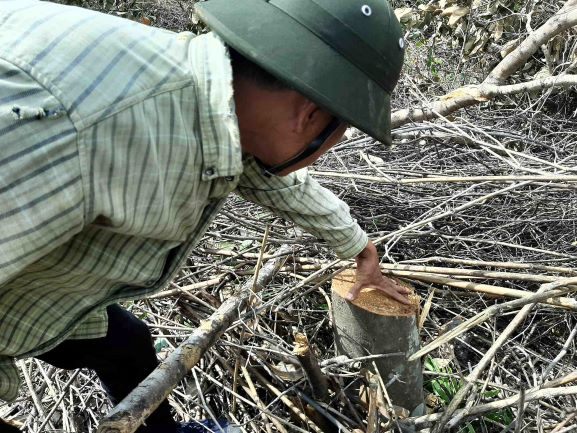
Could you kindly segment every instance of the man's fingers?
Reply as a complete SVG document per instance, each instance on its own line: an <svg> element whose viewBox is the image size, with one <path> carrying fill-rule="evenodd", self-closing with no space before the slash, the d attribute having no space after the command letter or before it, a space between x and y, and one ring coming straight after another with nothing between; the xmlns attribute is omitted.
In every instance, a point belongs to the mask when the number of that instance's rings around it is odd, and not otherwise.
<svg viewBox="0 0 577 433"><path fill-rule="evenodd" d="M346 299L350 301L352 301L356 299L360 290L360 286L354 285L351 289L346 295Z"/></svg>
<svg viewBox="0 0 577 433"><path fill-rule="evenodd" d="M394 288L397 292L405 294L408 294L412 292L409 288L395 281L393 281Z"/></svg>
<svg viewBox="0 0 577 433"><path fill-rule="evenodd" d="M408 298L408 294L412 291L405 286L404 286L396 282L392 282L394 283L389 285L379 287L375 287L387 294L394 299L404 304L408 305L412 305Z"/></svg>
<svg viewBox="0 0 577 433"><path fill-rule="evenodd" d="M394 299L406 305L412 305L407 296L408 295L403 295L398 292L393 293L395 294L390 294Z"/></svg>
<svg viewBox="0 0 577 433"><path fill-rule="evenodd" d="M390 297L406 305L412 305L407 296L411 291L404 286L398 285L390 286L364 285L362 287L367 288L372 288L380 291L384 293ZM345 296L348 301L353 301L357 298L361 288L360 286L355 285Z"/></svg>
<svg viewBox="0 0 577 433"><path fill-rule="evenodd" d="M398 291L396 287L392 288L388 287L374 287L377 289L388 295L390 297L406 305L412 305L408 298L407 294L404 294L399 291Z"/></svg>

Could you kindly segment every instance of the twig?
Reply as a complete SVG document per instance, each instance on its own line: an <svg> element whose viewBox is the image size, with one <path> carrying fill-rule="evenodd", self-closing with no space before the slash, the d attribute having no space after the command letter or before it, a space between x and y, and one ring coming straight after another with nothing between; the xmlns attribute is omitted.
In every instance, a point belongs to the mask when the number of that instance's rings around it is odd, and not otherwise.
<svg viewBox="0 0 577 433"><path fill-rule="evenodd" d="M522 306L523 308L518 314L524 311L526 315L529 310L522 310L527 307L531 308L536 303L545 298L552 296L558 296L562 294L577 291L577 287L572 285L577 283L577 278L569 278L561 279L556 282L543 284L537 292L528 297L492 306L477 314L438 338L410 356L407 360L412 361L418 359L441 345L450 341L470 329L501 313L515 309ZM566 285L570 288L559 290L555 290L556 287L560 287Z"/></svg>
<svg viewBox="0 0 577 433"><path fill-rule="evenodd" d="M265 406L261 399L258 397L258 393L248 371L244 365L240 364L243 374L243 376L248 386L246 390L248 395L250 395L261 410L265 409ZM281 423L274 418L270 417L270 420L281 433L287 433L287 431ZM264 411L262 414L263 418L268 417ZM267 425L267 430L271 430L270 429Z"/></svg>
<svg viewBox="0 0 577 433"><path fill-rule="evenodd" d="M495 296L502 296L521 299L529 299L534 293L520 290L485 284L475 283L467 281L461 281L441 276L419 272L389 270L385 270L384 273L425 282L441 284L443 285ZM553 306L565 308L573 310L577 310L577 301L571 298L553 297L553 296L540 302Z"/></svg>
<svg viewBox="0 0 577 433"><path fill-rule="evenodd" d="M258 292L258 288L257 284L258 278L263 262L263 258L265 251L270 230L270 225L266 225L262 240L258 258L254 271L253 283L251 289L253 293L253 298L249 299L249 304L253 304L256 299L256 293ZM240 358L237 358L235 365L233 376L233 391L236 393L239 369L240 365ZM236 412L236 399L233 393L232 408L231 407L232 412ZM240 336L239 344L243 344L245 337L245 330L243 329Z"/></svg>
<svg viewBox="0 0 577 433"><path fill-rule="evenodd" d="M517 416L515 422L515 433L520 433L523 425L523 418L525 410L525 390L523 387L520 389L517 407L518 408L517 412Z"/></svg>
<svg viewBox="0 0 577 433"><path fill-rule="evenodd" d="M505 399L495 401L488 403L479 405L466 409L459 409L454 413L454 417L460 419L468 417L473 417L485 413L494 411L517 404L519 400L519 394ZM542 399L547 399L562 396L577 394L577 386L557 388L533 391L525 393L525 402L530 402ZM401 421L401 424L405 424L419 426L424 426L429 424L438 420L446 414L446 412L438 413L426 415Z"/></svg>
<svg viewBox="0 0 577 433"><path fill-rule="evenodd" d="M571 421L577 417L577 410L575 410L567 416L564 420L560 422L552 429L550 433L560 433L561 429Z"/></svg>
<svg viewBox="0 0 577 433"><path fill-rule="evenodd" d="M503 183L525 181L554 182L552 186L558 183L577 182L577 176L573 175L512 175L490 176L465 176L461 177L441 176L436 176L417 178L391 179L386 177L323 171L316 171L310 170L311 175L338 178L353 179L384 184L401 185L421 184L434 183L469 183L492 182Z"/></svg>
<svg viewBox="0 0 577 433"><path fill-rule="evenodd" d="M565 342L560 352L548 366L542 374L541 379L543 382L549 374L553 369L566 354L572 342L577 334L577 324L573 329L568 337Z"/></svg>
<svg viewBox="0 0 577 433"><path fill-rule="evenodd" d="M524 320L536 303L532 302L522 308L515 316L479 362L475 368L467 377L464 384L459 390L454 397L439 421L435 425L432 430L432 433L438 433L442 432L449 419L469 392L474 385L475 381L493 358L498 350L506 341L513 332ZM551 283L543 284L538 291L536 295L541 295L559 287L577 283L577 278L567 278ZM454 426L458 420L452 420L450 427Z"/></svg>
<svg viewBox="0 0 577 433"><path fill-rule="evenodd" d="M227 277L227 274L223 274L219 276L205 281L180 287L176 289L166 290L160 292L156 294L149 296L148 299L157 299L180 295L184 292L193 291L206 288L211 287L220 283Z"/></svg>
<svg viewBox="0 0 577 433"><path fill-rule="evenodd" d="M337 427L338 427L340 433L341 432L348 433L352 433L346 426L333 416L329 412L323 405L323 404L316 401L312 399L304 393L298 390L297 389L297 394L307 403L311 405L315 410L327 419Z"/></svg>
<svg viewBox="0 0 577 433"><path fill-rule="evenodd" d="M263 376L254 369L250 368L251 373L255 375L259 381L264 385L278 397L279 397L284 404L300 419L308 425L314 432L319 433L323 433L323 431L306 416L294 403L279 390L273 385Z"/></svg>
<svg viewBox="0 0 577 433"><path fill-rule="evenodd" d="M293 351L300 363L306 376L311 388L313 397L317 400L324 402L328 400L329 395L327 379L320 369L318 362L311 349L306 335L301 333L294 334L295 342Z"/></svg>
<svg viewBox="0 0 577 433"><path fill-rule="evenodd" d="M50 422L51 428L55 427L52 425L50 417L47 417L40 399L37 394L32 383L27 367L24 361L19 361L20 367L24 377L27 387L39 416L43 421L42 425L46 425L45 424Z"/></svg>
<svg viewBox="0 0 577 433"><path fill-rule="evenodd" d="M441 262L464 265L467 266L476 266L502 268L534 270L548 272L561 273L565 273L577 276L577 269L565 267L541 265L542 264L532 263L506 262L477 260L453 258L434 256L432 257L421 258L413 260L408 260L401 263Z"/></svg>
<svg viewBox="0 0 577 433"><path fill-rule="evenodd" d="M71 375L67 382L63 385L61 394L57 401L55 401L54 405L46 416L46 418L39 428L38 431L42 432L44 428L66 395L65 390L67 390L79 374L81 370L75 370Z"/></svg>
<svg viewBox="0 0 577 433"><path fill-rule="evenodd" d="M373 376L369 381L368 388L368 401L369 403L367 421L367 428L366 433L374 433L378 431L378 408L377 404L378 380L377 382Z"/></svg>

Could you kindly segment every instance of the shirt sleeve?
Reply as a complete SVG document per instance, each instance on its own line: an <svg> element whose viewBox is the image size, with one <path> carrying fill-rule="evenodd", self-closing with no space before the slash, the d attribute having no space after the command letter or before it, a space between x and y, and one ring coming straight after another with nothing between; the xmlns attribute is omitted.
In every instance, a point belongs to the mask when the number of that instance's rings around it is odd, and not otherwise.
<svg viewBox="0 0 577 433"><path fill-rule="evenodd" d="M285 176L268 178L262 175L256 163L253 158L247 158L244 162L244 170L236 190L239 195L246 199L263 206L283 217L291 220L306 231L321 239L325 240L340 258L351 258L357 256L366 246L368 242L368 236L351 216L349 208L345 203L311 177L305 168Z"/></svg>

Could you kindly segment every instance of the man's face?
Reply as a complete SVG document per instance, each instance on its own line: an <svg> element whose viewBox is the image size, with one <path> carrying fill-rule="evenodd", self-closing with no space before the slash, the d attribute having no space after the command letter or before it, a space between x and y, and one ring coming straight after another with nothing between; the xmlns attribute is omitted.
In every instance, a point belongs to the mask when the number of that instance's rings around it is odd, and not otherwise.
<svg viewBox="0 0 577 433"><path fill-rule="evenodd" d="M332 114L321 108L301 94L293 90L276 91L264 89L248 79L234 79L234 94L242 151L253 156L265 167L277 167L290 161L290 166L280 168L276 175L283 176L311 164L341 140L346 128L346 124L339 124L334 128L329 127L335 119ZM303 159L293 164L291 160L305 151L320 137L324 138L317 150ZM331 131L329 135L324 134L327 130Z"/></svg>
<svg viewBox="0 0 577 433"><path fill-rule="evenodd" d="M347 127L347 123L340 123L338 127L329 135L317 151L306 158L296 163L291 165L277 174L279 176L284 176L305 167L311 165L321 156L342 140ZM293 154L293 157L301 153L307 149L310 143L306 142ZM296 144L293 149L297 147Z"/></svg>

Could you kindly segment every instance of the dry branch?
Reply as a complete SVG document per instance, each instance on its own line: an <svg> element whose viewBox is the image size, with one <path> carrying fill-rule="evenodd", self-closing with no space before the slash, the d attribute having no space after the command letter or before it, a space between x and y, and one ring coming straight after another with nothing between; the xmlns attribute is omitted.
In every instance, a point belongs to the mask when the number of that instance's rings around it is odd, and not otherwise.
<svg viewBox="0 0 577 433"><path fill-rule="evenodd" d="M384 268L383 272L400 277L442 285L485 294L492 296L501 296L515 298L528 298L532 296L533 292L524 291L520 290L486 284L475 283L468 281L460 281L441 275L423 272L405 271ZM559 307L577 311L577 300L565 297L552 297L539 301L554 307Z"/></svg>
<svg viewBox="0 0 577 433"><path fill-rule="evenodd" d="M488 76L485 82L489 84L500 84L526 63L526 62L540 47L555 36L572 27L577 25L577 0L568 0L558 12L550 18L540 27L532 33L514 50L499 63Z"/></svg>
<svg viewBox="0 0 577 433"><path fill-rule="evenodd" d="M294 414L304 422L316 433L324 433L316 424L287 397L277 388L273 385L263 376L257 371L251 368L250 370L252 374L254 374L256 378L283 402Z"/></svg>
<svg viewBox="0 0 577 433"><path fill-rule="evenodd" d="M577 283L577 278L561 279L555 282L542 285L539 291L526 298L519 299L492 306L482 311L426 345L409 357L409 360L414 360L419 358L430 352L441 345L446 343L452 340L468 330L476 326L501 313L515 309L522 306L522 311L527 307L531 307L542 300L552 296L557 296L567 293L577 291L577 286L572 285ZM567 285L566 289L557 290L554 288Z"/></svg>
<svg viewBox="0 0 577 433"><path fill-rule="evenodd" d="M471 373L465 378L465 383L458 391L441 417L432 429L432 433L438 433L443 432L448 421L472 388L478 378L494 357L496 353L503 345L518 326L522 323L537 302L533 302L526 305L518 312L505 329L482 358ZM551 283L543 284L537 293L539 295L549 292L557 288L577 283L577 278L567 278ZM462 417L470 411L468 407L462 415L451 420L450 427L454 427ZM577 392L577 386L574 391Z"/></svg>
<svg viewBox="0 0 577 433"><path fill-rule="evenodd" d="M381 264L382 273L416 281L426 282L485 294L496 297L525 298L532 296L534 292L488 284L465 281L463 279L492 279L512 281L543 282L557 281L560 277L539 274L517 273L441 267L433 267L398 264ZM567 297L550 297L539 302L556 307L577 311L577 300ZM325 269L321 263L314 265L302 265L298 267L299 270L306 271ZM293 270L291 266L280 269L283 272ZM462 279L450 278L450 276L456 276ZM567 268L567 272L576 272Z"/></svg>
<svg viewBox="0 0 577 433"><path fill-rule="evenodd" d="M228 276L224 274L217 277L204 281L168 290L164 290L148 297L148 299L155 299L168 297L178 295L184 293L198 290L207 288L216 285L220 283Z"/></svg>
<svg viewBox="0 0 577 433"><path fill-rule="evenodd" d="M396 128L408 122L418 122L448 115L458 110L486 101L500 93L496 86L501 84L523 65L543 44L557 35L577 24L577 9L575 0L569 0L559 11L550 18L539 28L532 33L514 50L505 57L488 75L482 84L477 86L467 86L459 88L453 91L426 107L397 110L392 115L392 127ZM555 84L555 80L550 81L544 80L535 86L550 87ZM521 85L517 87L509 87L504 92L522 91L526 89Z"/></svg>
<svg viewBox="0 0 577 433"><path fill-rule="evenodd" d="M507 269L522 269L566 274L577 275L577 269L557 266L550 266L533 263L506 262L500 261L488 261L465 259L454 258L434 256L435 257L419 258L421 259L407 261L404 263L416 263L439 262L457 264L467 266L492 267Z"/></svg>
<svg viewBox="0 0 577 433"><path fill-rule="evenodd" d="M478 416L479 415L512 406L518 403L520 395L517 395L507 398L480 405L474 406L468 409L460 409L454 412L454 417L459 419ZM525 391L525 402L529 402L549 398L568 395L573 395L577 394L577 386L564 387L548 389ZM408 424L422 427L440 419L446 412L431 414L403 421Z"/></svg>
<svg viewBox="0 0 577 433"><path fill-rule="evenodd" d="M266 406L258 396L258 393L248 371L245 366L241 364L240 366L242 370L244 379L249 387L244 387L247 394L251 396L251 397L263 412L261 417L270 419L270 420L281 433L288 433L282 424L273 417L268 417L264 411L266 410ZM266 429L269 431L270 427Z"/></svg>
<svg viewBox="0 0 577 433"><path fill-rule="evenodd" d="M541 79L534 80L527 82L510 85L503 85L501 86L485 84L480 89L481 94L484 96L493 98L497 96L502 96L516 94L524 92L530 92L541 91L553 88L568 88L573 86L577 86L577 75L562 75L558 76L553 76Z"/></svg>
<svg viewBox="0 0 577 433"><path fill-rule="evenodd" d="M458 276L468 278L477 278L503 280L525 281L532 282L544 283L556 281L559 277L540 274L518 273L469 269L429 266L397 264L381 264L381 269L385 270L400 271L407 271L417 273L435 274L442 275Z"/></svg>
<svg viewBox="0 0 577 433"><path fill-rule="evenodd" d="M564 183L577 182L577 175L519 175L497 176L465 176L461 177L439 176L431 176L416 178L408 178L396 179L380 176L373 176L358 174L310 170L311 173L317 176L351 179L384 184L402 185L436 183L467 183L490 182L502 183L524 181L555 182L550 185L554 186L558 183Z"/></svg>
<svg viewBox="0 0 577 433"><path fill-rule="evenodd" d="M239 293L226 300L210 318L202 323L185 342L170 354L166 360L123 400L100 422L98 433L132 433L140 426L147 416L151 414L179 382L226 330L244 308L253 294L252 289L255 283L252 278L240 289ZM267 285L284 262L285 256L268 262L261 271L256 282L256 286L261 288ZM284 246L280 251L284 253L290 251L290 247Z"/></svg>

